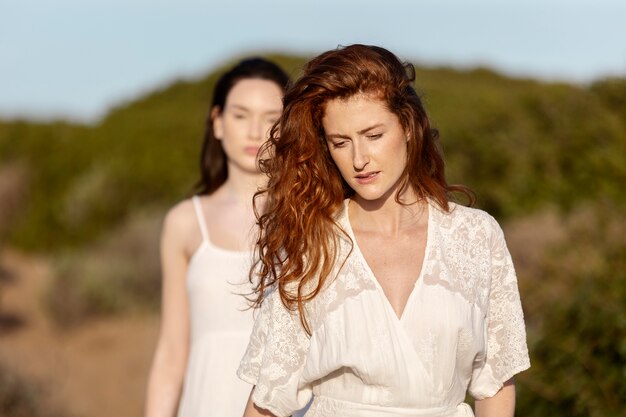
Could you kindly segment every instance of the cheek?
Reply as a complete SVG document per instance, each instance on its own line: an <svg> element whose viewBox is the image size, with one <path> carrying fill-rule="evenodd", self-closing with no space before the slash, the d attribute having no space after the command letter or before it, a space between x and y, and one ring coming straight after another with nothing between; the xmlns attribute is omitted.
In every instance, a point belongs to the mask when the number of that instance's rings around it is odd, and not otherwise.
<svg viewBox="0 0 626 417"><path fill-rule="evenodd" d="M339 169L342 167L344 158L342 158L341 152L340 152L336 150L329 150L330 155L332 160Z"/></svg>
<svg viewBox="0 0 626 417"><path fill-rule="evenodd" d="M267 124L266 129L266 139L269 139L271 135L271 131L275 123L276 122L271 122Z"/></svg>
<svg viewBox="0 0 626 417"><path fill-rule="evenodd" d="M241 136L245 134L246 130L245 124L239 120L229 120L224 122L223 126L223 130L225 139L233 141L234 140L238 140Z"/></svg>
<svg viewBox="0 0 626 417"><path fill-rule="evenodd" d="M346 152L342 152L339 150L333 150L328 149L332 160L340 172L344 177L352 167L350 159L346 156Z"/></svg>
<svg viewBox="0 0 626 417"><path fill-rule="evenodd" d="M404 136L400 137L393 143L392 148L390 154L395 156L395 158L402 158L402 164L405 165L408 153L408 144L405 137Z"/></svg>

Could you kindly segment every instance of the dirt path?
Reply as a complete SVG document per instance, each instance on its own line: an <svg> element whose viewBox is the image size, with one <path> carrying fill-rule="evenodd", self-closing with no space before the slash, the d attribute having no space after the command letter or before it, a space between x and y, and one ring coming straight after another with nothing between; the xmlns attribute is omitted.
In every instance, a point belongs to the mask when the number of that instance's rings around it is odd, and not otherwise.
<svg viewBox="0 0 626 417"><path fill-rule="evenodd" d="M0 311L10 325L0 332L0 361L20 375L38 384L43 388L42 403L67 412L72 416L97 417L101 416L136 417L141 415L146 378L158 329L158 316L128 316L96 321L70 331L60 332L53 327L42 309L41 298L51 279L51 270L45 261L11 251L5 251L0 254L0 263L8 274L8 279L3 281Z"/></svg>

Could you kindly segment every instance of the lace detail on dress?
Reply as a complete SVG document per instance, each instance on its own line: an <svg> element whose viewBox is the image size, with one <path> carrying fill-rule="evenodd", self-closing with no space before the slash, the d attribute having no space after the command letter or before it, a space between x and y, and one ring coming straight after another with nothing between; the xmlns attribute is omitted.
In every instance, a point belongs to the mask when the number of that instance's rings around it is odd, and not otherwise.
<svg viewBox="0 0 626 417"><path fill-rule="evenodd" d="M238 370L239 378L256 385L253 396L253 400L258 406L269 410L278 416L289 415L295 410L302 408L307 403L299 404L296 391L309 346L309 337L305 332L296 313L287 310L281 301L278 292L274 291L266 299L262 306L251 335L249 345ZM285 405L280 409L277 404Z"/></svg>
<svg viewBox="0 0 626 417"><path fill-rule="evenodd" d="M345 263L339 262L337 267L333 271L333 275L327 282L324 290L320 292L318 296L307 305L307 314L310 319L311 331L315 332L331 314L343 305L346 300L357 296L364 291L372 290L377 291L375 283L369 278L368 273L364 266L354 255L351 243L345 238L341 237L338 247L339 251L338 259L346 259Z"/></svg>
<svg viewBox="0 0 626 417"><path fill-rule="evenodd" d="M240 363L237 373L239 378L251 384L256 384L262 362L263 353L265 349L265 345L267 337L270 319L269 314L269 303L267 300L262 305L256 318L245 354Z"/></svg>
<svg viewBox="0 0 626 417"><path fill-rule="evenodd" d="M486 358L475 371L470 391L479 398L494 395L506 380L516 373L529 367L524 321L514 268L501 228L493 217L482 211L452 204L450 213L444 212L435 205L431 203L433 227L431 229L433 235L429 237L431 246L423 275L424 283L428 285L439 285L462 296L465 300L479 307L486 317ZM462 343L460 348L466 347Z"/></svg>
<svg viewBox="0 0 626 417"><path fill-rule="evenodd" d="M424 262L424 269L423 279L425 284L432 285L440 285L452 292L459 294L470 303L478 305L482 310L486 311L490 277L490 251L491 225L489 221L491 216L484 212L450 203L451 213L444 212L432 202L429 209L433 211L431 218L433 225L428 229L433 235L428 237L431 246L428 255Z"/></svg>
<svg viewBox="0 0 626 417"><path fill-rule="evenodd" d="M477 394L487 396L494 395L509 378L522 370L527 369L530 365L526 340L525 326L516 277L510 254L507 248L502 231L496 224L494 236L492 240L492 260L491 289L487 319L487 358L478 382L474 385L479 385L481 375L490 376L492 386L480 389L472 388Z"/></svg>
<svg viewBox="0 0 626 417"><path fill-rule="evenodd" d="M505 382L515 374L528 368L530 364L526 342L526 335L523 314L515 272L510 254L507 248L503 233L496 221L490 217L492 231L489 242L491 265L489 279L490 284L488 296L487 319L487 341L486 358L482 367L475 371L469 391L478 399L495 395Z"/></svg>

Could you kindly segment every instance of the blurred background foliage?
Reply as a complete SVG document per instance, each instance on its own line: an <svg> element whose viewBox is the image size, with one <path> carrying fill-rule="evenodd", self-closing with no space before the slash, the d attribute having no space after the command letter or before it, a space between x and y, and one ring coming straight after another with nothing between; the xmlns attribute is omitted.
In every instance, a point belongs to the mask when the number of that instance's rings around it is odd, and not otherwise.
<svg viewBox="0 0 626 417"><path fill-rule="evenodd" d="M518 414L530 417L563 416L625 416L626 392L626 210L626 78L609 78L584 86L508 78L483 68L468 71L418 66L416 85L440 134L450 182L468 184L478 195L478 206L492 213L503 224L518 271L528 329L532 368L518 377ZM198 176L198 157L210 96L220 69L196 81L180 81L114 109L96 125L82 125L65 122L38 123L26 120L0 120L0 236L6 246L51 255L57 278L42 301L60 327L77 326L91 318L141 309L156 310L159 297L158 237L165 209L189 195ZM296 76L304 57L276 55L270 57Z"/></svg>
<svg viewBox="0 0 626 417"><path fill-rule="evenodd" d="M66 417L66 415L49 407L44 407L37 399L41 392L41 388L19 377L4 364L0 363L0 415L8 417Z"/></svg>

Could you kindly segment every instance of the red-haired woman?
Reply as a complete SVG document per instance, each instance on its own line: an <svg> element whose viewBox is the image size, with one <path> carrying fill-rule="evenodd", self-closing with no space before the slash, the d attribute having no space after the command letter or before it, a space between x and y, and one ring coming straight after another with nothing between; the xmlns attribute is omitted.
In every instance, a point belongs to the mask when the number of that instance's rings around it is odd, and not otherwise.
<svg viewBox="0 0 626 417"><path fill-rule="evenodd" d="M250 58L242 61L221 76L216 84L206 129L201 157L201 179L198 184L198 195L181 202L170 210L166 217L161 240L161 255L163 275L162 314L161 330L149 380L145 413L146 417L189 417L212 416L228 417L241 416L250 388L236 377L237 367L246 347L253 323L253 317L240 293L249 293L248 272L251 264L255 219L252 207L252 197L259 187L265 185L266 177L258 168L257 154L271 127L281 114L283 94L289 80L285 72L273 63L261 58Z"/></svg>
<svg viewBox="0 0 626 417"><path fill-rule="evenodd" d="M514 269L499 225L487 213L451 202L451 193L460 192L473 199L465 188L446 184L443 160L436 144L437 136L414 89L414 68L381 47L354 45L324 53L308 63L301 78L286 92L283 114L268 144L271 157L262 161L269 178L263 215L259 218L257 302L261 308L247 350L238 371L240 378L254 385L245 416L271 415L288 416L314 398L307 416L400 416L457 417L474 415L471 407L463 402L468 391L475 399L477 417L512 417L514 412L515 394L513 375L529 367L523 317Z"/></svg>

